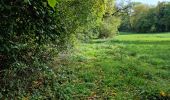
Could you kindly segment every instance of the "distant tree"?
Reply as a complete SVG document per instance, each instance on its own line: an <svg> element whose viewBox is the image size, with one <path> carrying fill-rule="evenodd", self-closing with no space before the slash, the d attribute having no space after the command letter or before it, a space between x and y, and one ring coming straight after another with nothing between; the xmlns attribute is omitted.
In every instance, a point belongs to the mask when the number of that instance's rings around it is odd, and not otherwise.
<svg viewBox="0 0 170 100"><path fill-rule="evenodd" d="M119 30L122 31L126 31L143 32L165 32L170 31L170 25L169 27L170 19L170 3L168 2L161 2L155 7L156 6L151 6L139 3L132 3L132 6L128 13L126 12L125 11L123 16L122 14L122 21Z"/></svg>
<svg viewBox="0 0 170 100"><path fill-rule="evenodd" d="M169 31L170 31L170 2L159 2L157 8L156 6L157 12L157 19L158 17L157 27L158 31L162 32Z"/></svg>

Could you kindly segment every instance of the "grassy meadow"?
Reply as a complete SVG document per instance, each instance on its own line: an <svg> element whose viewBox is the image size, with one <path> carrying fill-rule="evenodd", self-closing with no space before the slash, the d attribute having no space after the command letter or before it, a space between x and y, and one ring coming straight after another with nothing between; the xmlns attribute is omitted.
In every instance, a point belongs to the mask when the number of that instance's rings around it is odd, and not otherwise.
<svg viewBox="0 0 170 100"><path fill-rule="evenodd" d="M121 33L113 39L100 39L94 40L88 43L80 44L77 48L75 53L68 57L64 57L64 55L59 59L55 62L56 66L59 64L63 67L59 67L61 68L56 67L56 70L59 76L59 80L62 84L61 85L65 93L65 98L72 99L76 99L87 100L85 99L94 100L154 100L170 100L170 33L145 34L125 33Z"/></svg>

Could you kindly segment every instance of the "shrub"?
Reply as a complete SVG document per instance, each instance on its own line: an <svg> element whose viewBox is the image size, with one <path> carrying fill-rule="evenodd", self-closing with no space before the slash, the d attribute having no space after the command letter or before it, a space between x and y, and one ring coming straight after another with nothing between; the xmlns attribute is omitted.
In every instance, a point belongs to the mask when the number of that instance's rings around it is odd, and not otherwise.
<svg viewBox="0 0 170 100"><path fill-rule="evenodd" d="M119 19L115 17L111 17L104 19L103 22L99 28L99 36L97 37L102 38L109 38L110 36L110 38L115 36L117 34L118 30L117 31L120 21L119 23Z"/></svg>
<svg viewBox="0 0 170 100"><path fill-rule="evenodd" d="M56 53L54 49L58 46L54 45L53 43L59 44L58 37L60 37L60 33L57 30L58 26L56 24L56 14L54 10L49 6L45 0L5 0L1 0L0 3L0 20L1 18L0 25L0 65L1 69L0 70L0 99L23 99L25 98L44 99L57 97L60 92L57 93L57 90L59 90L59 86L56 80L56 76L52 70L48 66L49 61L52 61L52 57ZM58 89L55 91L53 90Z"/></svg>

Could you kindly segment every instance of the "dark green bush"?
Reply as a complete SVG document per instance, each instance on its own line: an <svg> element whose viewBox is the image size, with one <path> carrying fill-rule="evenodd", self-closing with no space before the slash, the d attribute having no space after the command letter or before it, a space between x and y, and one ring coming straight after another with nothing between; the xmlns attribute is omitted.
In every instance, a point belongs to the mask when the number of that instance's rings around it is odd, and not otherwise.
<svg viewBox="0 0 170 100"><path fill-rule="evenodd" d="M2 62L5 64L14 62L17 60L22 60L25 62L31 63L30 62L25 60L28 60L23 57L29 57L31 62L31 56L34 56L39 49L39 45L42 45L47 44L58 35L59 35L59 33L55 31L56 24L53 20L55 17L51 8L47 6L47 3L43 0L36 0L28 2L25 1L1 0L0 9L1 13L0 14L1 23L0 21L0 33L1 31L0 38L0 45L1 49L0 50L1 59L4 61L5 57L7 62Z"/></svg>
<svg viewBox="0 0 170 100"><path fill-rule="evenodd" d="M1 0L0 3L0 43L0 89L0 99L16 99L31 98L37 99L58 98L61 96L59 91L59 86L56 80L56 76L54 72L48 67L48 63L52 60L52 56L54 56L56 51L55 49L59 43L59 37L61 37L60 31L57 29L63 28L56 24L56 13L48 4L46 0Z"/></svg>

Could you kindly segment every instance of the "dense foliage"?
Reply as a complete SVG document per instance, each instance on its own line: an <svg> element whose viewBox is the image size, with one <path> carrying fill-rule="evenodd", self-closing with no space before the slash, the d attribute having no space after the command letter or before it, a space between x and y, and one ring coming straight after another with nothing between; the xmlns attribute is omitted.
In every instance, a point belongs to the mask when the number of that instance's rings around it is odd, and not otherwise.
<svg viewBox="0 0 170 100"><path fill-rule="evenodd" d="M0 53L0 92L0 98L5 99L13 99L11 98L20 99L33 99L66 98L64 91L59 85L63 83L59 80L63 76L54 72L52 67L48 67L50 66L54 56L56 56L60 52L72 48L76 39L81 39L85 37L90 37L94 35L93 31L100 32L98 28L106 22L110 23L108 17L107 21L103 20L103 16L108 12L113 12L114 5L109 6L107 2L113 3L113 0L63 0L61 1L51 0L2 0L0 2ZM117 30L117 24L112 23L109 27L116 26L111 32L113 35L113 30ZM116 18L112 17L110 21L117 22Z"/></svg>
<svg viewBox="0 0 170 100"><path fill-rule="evenodd" d="M168 2L159 2L157 6L151 6L139 3L132 3L128 5L133 5L127 9L126 10L122 18L122 23L119 29L121 31L126 31L143 32L166 32L170 31L170 3Z"/></svg>
<svg viewBox="0 0 170 100"><path fill-rule="evenodd" d="M46 1L42 0L27 1L17 0L1 0L0 7L0 35L0 61L1 65L0 74L0 82L1 80L0 86L1 90L0 91L0 98L5 98L12 99L14 96L16 99L23 98L29 96L36 98L45 98L53 96L58 96L51 90L59 87L54 88L50 85L54 82L52 80L55 76L53 72L46 66L47 62L51 60L52 52L53 50L50 48L54 45L50 44L55 40L57 40L60 35L60 33L56 31L55 14L52 8L48 6ZM42 90L38 92L34 92L38 90Z"/></svg>
<svg viewBox="0 0 170 100"><path fill-rule="evenodd" d="M120 22L120 20L118 16L116 15L113 16L112 14L117 10L113 2L115 1L112 0L108 0L106 3L105 12L103 16L103 19L101 23L98 28L98 34L99 32L98 37L99 38L106 38L113 37L118 33L118 29Z"/></svg>

